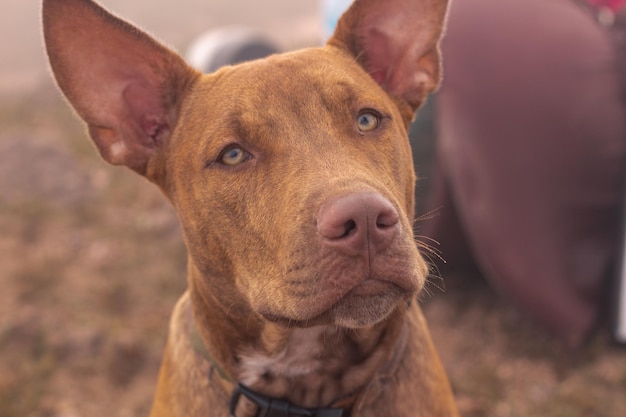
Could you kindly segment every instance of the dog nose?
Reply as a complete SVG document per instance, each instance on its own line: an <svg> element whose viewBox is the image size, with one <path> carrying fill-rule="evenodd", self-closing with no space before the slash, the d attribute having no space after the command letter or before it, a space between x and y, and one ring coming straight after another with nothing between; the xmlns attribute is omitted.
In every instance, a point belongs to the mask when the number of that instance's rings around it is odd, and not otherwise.
<svg viewBox="0 0 626 417"><path fill-rule="evenodd" d="M360 192L346 195L327 202L320 209L317 219L317 229L327 247L331 247L348 256L371 255L384 250L390 245L397 233L399 226L399 219L398 212L391 203L379 193L371 192Z"/></svg>

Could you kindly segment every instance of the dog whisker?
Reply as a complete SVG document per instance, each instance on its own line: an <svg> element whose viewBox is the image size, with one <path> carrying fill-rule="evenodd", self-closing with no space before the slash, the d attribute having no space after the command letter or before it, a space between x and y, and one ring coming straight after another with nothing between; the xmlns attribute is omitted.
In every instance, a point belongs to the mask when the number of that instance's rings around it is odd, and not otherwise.
<svg viewBox="0 0 626 417"><path fill-rule="evenodd" d="M430 220L434 218L438 215L442 208L443 207L438 207L430 210L418 216L417 215L413 221L413 224L421 223L425 221Z"/></svg>

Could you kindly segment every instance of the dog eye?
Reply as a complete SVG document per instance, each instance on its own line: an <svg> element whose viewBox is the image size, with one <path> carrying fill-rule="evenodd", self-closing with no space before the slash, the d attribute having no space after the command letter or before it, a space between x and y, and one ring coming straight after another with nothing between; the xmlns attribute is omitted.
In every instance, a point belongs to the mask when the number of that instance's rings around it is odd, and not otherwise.
<svg viewBox="0 0 626 417"><path fill-rule="evenodd" d="M380 121L380 117L378 114L368 110L369 111L364 111L359 114L357 120L357 126L360 132L365 132L371 131L379 127Z"/></svg>
<svg viewBox="0 0 626 417"><path fill-rule="evenodd" d="M240 147L236 146L230 146L225 148L220 155L219 160L222 163L229 166L234 166L244 162L249 159L250 155L244 150Z"/></svg>

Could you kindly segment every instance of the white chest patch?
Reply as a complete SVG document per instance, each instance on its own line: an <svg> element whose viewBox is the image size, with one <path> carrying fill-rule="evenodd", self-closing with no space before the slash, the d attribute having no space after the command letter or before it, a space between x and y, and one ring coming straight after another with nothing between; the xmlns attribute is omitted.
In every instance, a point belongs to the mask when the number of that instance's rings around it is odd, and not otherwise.
<svg viewBox="0 0 626 417"><path fill-rule="evenodd" d="M239 378L240 382L248 386L254 385L268 374L280 378L295 378L308 375L319 370L321 366L321 358L323 350L323 335L328 327L324 326L317 326L312 328L300 329L295 329L282 350L273 356L268 356L263 352L250 351L240 355L241 362Z"/></svg>

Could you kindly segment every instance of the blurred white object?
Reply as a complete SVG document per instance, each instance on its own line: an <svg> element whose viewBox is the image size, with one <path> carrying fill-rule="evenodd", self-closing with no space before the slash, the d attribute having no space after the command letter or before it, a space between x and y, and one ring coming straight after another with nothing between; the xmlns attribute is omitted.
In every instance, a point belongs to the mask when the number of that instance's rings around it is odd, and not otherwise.
<svg viewBox="0 0 626 417"><path fill-rule="evenodd" d="M619 342L626 343L626 237L625 235L622 250L621 266L618 272L617 283L618 296L617 297L617 308L614 333L615 339Z"/></svg>
<svg viewBox="0 0 626 417"><path fill-rule="evenodd" d="M241 26L227 26L209 30L197 37L191 44L184 55L187 62L197 69L205 73L211 73L223 66L235 64L264 57L281 51L260 33L250 28ZM326 42L332 35L339 19L344 12L352 4L352 0L320 0L320 5L322 21L322 41Z"/></svg>
<svg viewBox="0 0 626 417"><path fill-rule="evenodd" d="M185 54L186 61L195 68L205 73L210 73L225 65L230 65L261 58L279 52L277 48L260 33L250 28L238 26L229 26L210 30L204 33L194 40Z"/></svg>
<svg viewBox="0 0 626 417"><path fill-rule="evenodd" d="M322 32L323 40L324 42L329 39L332 35L339 19L345 10L347 10L352 3L352 0L321 0L321 13L323 21Z"/></svg>

